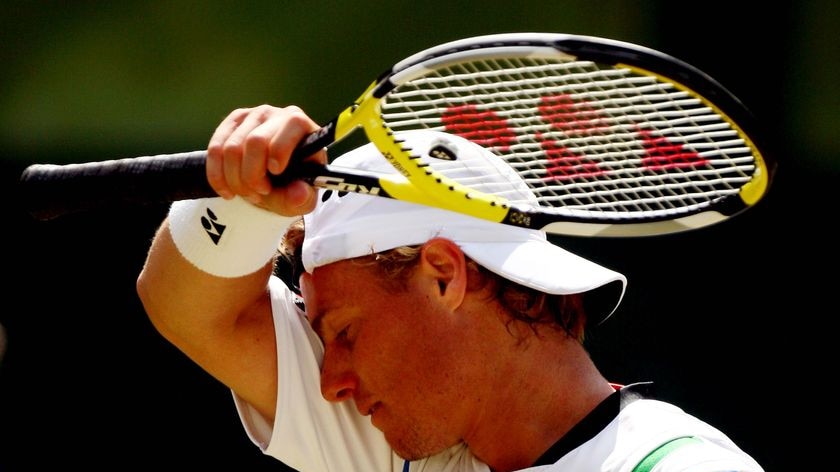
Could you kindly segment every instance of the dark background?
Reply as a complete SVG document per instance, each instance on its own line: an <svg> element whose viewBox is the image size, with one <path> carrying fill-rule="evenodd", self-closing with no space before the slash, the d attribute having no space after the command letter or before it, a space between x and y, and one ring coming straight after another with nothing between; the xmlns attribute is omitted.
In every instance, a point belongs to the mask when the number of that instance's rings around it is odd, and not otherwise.
<svg viewBox="0 0 840 472"><path fill-rule="evenodd" d="M743 100L767 131L769 151L781 164L769 195L754 208L731 221L691 233L631 240L561 239L562 244L628 275L630 282L625 302L607 323L589 335L590 351L610 380L623 383L652 379L663 397L723 430L770 471L803 469L831 453L809 429L830 419L830 329L838 310L829 298L836 285L835 187L840 176L840 100L835 89L840 51L837 30L840 7L830 0L752 5L740 2L588 1L433 1L368 1L364 9L346 2L73 2L3 2L0 6L0 169L3 180L4 303L0 319L8 337L0 358L0 471L30 471L54 467L105 470L128 468L285 470L281 463L262 455L241 429L229 392L159 337L146 318L133 290L148 244L167 208L157 205L88 212L41 222L29 217L16 190L18 176L28 164L83 162L203 149L217 123L233 108L263 103L300 105L322 123L348 104L380 72L405 56L441 42L481 34L523 31L579 33L629 41L666 52L705 70Z"/></svg>

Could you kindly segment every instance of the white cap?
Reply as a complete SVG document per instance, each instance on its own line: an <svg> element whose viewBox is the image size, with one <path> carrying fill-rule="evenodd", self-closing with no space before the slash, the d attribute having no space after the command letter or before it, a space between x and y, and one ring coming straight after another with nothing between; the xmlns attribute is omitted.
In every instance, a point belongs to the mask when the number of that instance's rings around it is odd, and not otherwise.
<svg viewBox="0 0 840 472"><path fill-rule="evenodd" d="M503 224L432 207L386 198L354 193L342 193L322 189L318 205L312 213L305 215L305 238L302 250L302 262L308 273L317 267L338 261L385 251L396 247L421 244L435 237L442 237L456 242L466 255L487 269L507 279L539 291L559 295L582 293L609 286L612 290L606 290L593 301L599 312L587 307L588 315L592 321L603 321L615 310L623 296L626 285L625 276L567 251L549 241L545 232ZM537 200L526 183L499 157L479 145L460 137L446 133L423 130L397 133L415 155L434 164L435 169L446 167L446 176L466 185L479 181L483 182L482 191L507 196L516 194L515 200ZM334 159L331 165L376 173L397 174L373 144L366 144ZM429 151L442 145L455 160L442 161L429 155ZM494 192L488 192L486 182L493 182Z"/></svg>

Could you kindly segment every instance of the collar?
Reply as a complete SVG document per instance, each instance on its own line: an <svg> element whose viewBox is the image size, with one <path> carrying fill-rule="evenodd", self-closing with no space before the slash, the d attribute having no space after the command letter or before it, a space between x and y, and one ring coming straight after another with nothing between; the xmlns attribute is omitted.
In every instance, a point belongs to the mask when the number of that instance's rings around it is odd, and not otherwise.
<svg viewBox="0 0 840 472"><path fill-rule="evenodd" d="M534 463L531 467L553 464L569 452L592 438L605 428L619 413L626 406L638 399L651 397L653 392L652 382L640 382L624 386L614 385L616 391L607 397L586 416L556 442Z"/></svg>

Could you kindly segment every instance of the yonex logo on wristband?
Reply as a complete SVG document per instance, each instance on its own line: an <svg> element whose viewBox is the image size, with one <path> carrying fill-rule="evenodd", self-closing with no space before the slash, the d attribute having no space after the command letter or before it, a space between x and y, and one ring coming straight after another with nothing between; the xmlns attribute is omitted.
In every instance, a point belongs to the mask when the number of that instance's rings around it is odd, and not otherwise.
<svg viewBox="0 0 840 472"><path fill-rule="evenodd" d="M201 271L220 277L239 277L267 267L275 255L284 230L294 218L280 215L253 205L241 197L226 200L220 197L203 199L178 200L172 203L168 216L170 233L179 252Z"/></svg>
<svg viewBox="0 0 840 472"><path fill-rule="evenodd" d="M201 223L208 235L216 246L219 242L225 230L226 226L218 222L218 219L214 212L208 207L206 210L206 216L201 216Z"/></svg>

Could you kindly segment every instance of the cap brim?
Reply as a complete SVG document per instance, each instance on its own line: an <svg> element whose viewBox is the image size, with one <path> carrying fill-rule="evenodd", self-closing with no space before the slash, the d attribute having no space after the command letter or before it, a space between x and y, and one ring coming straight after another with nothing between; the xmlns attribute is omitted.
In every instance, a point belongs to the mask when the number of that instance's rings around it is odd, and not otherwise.
<svg viewBox="0 0 840 472"><path fill-rule="evenodd" d="M592 292L589 297L592 303L587 304L590 309L588 314L594 322L601 322L613 313L623 297L626 285L625 276L563 249L547 240L534 238L524 242L484 242L477 243L460 241L460 245L465 254L487 269L501 276L525 286L550 294L563 295ZM611 288L608 290L595 290L601 288Z"/></svg>

